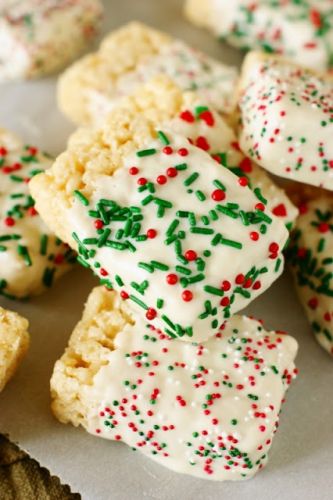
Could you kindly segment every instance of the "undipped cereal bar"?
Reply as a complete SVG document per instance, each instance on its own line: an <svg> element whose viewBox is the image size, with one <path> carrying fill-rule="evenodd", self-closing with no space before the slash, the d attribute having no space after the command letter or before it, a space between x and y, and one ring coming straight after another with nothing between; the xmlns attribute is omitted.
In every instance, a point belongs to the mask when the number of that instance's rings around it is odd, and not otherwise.
<svg viewBox="0 0 333 500"><path fill-rule="evenodd" d="M11 378L25 354L28 348L29 342L29 336L27 332L28 326L28 321L17 314L6 310L0 307L0 392L2 391L6 383Z"/></svg>

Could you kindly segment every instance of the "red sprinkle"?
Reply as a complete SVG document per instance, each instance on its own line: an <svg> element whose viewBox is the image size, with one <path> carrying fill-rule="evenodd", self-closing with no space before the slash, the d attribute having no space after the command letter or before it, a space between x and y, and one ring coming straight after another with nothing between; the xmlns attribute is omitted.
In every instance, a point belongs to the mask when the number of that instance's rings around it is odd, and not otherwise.
<svg viewBox="0 0 333 500"><path fill-rule="evenodd" d="M154 229L148 229L146 233L147 237L150 239L154 239L156 237L157 233L158 232Z"/></svg>
<svg viewBox="0 0 333 500"><path fill-rule="evenodd" d="M137 175L139 171L138 167L133 166L133 168L132 166L129 170L130 175Z"/></svg>
<svg viewBox="0 0 333 500"><path fill-rule="evenodd" d="M193 298L193 293L189 290L184 290L182 294L182 299L186 302L190 302Z"/></svg>
<svg viewBox="0 0 333 500"><path fill-rule="evenodd" d="M193 250L189 250L185 252L185 259L188 261L193 261L197 259L197 253Z"/></svg>
<svg viewBox="0 0 333 500"><path fill-rule="evenodd" d="M156 180L158 184L163 185L167 182L167 177L163 175L159 175Z"/></svg>
<svg viewBox="0 0 333 500"><path fill-rule="evenodd" d="M169 285L173 285L177 283L178 281L178 276L175 274L169 274L166 276L166 280Z"/></svg>
<svg viewBox="0 0 333 500"><path fill-rule="evenodd" d="M224 200L226 196L224 191L220 189L217 189L212 192L211 197L214 201L218 202Z"/></svg>
<svg viewBox="0 0 333 500"><path fill-rule="evenodd" d="M173 167L169 167L166 172L168 177L174 178L175 177L178 175L177 169Z"/></svg>

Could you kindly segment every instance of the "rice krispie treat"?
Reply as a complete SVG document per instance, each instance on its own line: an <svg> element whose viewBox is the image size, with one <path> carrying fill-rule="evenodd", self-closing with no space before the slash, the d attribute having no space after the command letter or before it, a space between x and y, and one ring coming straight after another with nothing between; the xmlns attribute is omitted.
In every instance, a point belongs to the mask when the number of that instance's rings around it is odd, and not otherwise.
<svg viewBox="0 0 333 500"><path fill-rule="evenodd" d="M6 310L0 307L0 392L2 391L6 383L13 375L26 352L29 346L28 321L17 314Z"/></svg>
<svg viewBox="0 0 333 500"><path fill-rule="evenodd" d="M24 298L30 295L36 294L51 286L52 282L70 268L75 259L73 252L56 237L47 227L39 216L34 205L34 201L29 192L29 182L33 176L47 168L52 164L51 158L34 147L25 145L15 136L4 129L0 129L0 290L0 294L10 298Z"/></svg>
<svg viewBox="0 0 333 500"><path fill-rule="evenodd" d="M260 322L243 316L235 316L223 323L213 338L202 344L186 344L169 338L143 322L134 322L126 306L114 292L97 287L90 295L82 318L71 336L68 348L55 366L51 382L52 410L60 422L81 425L89 432L100 437L123 442L163 465L175 471L213 480L239 480L251 477L267 463L267 454L278 426L279 414L286 390L296 374L294 360L297 350L297 341L281 332L267 332Z"/></svg>
<svg viewBox="0 0 333 500"><path fill-rule="evenodd" d="M295 61L300 64L319 70L325 70L333 68L333 17L332 2L328 0L277 0L187 0L185 11L188 18L196 25L208 28L215 34L232 45L239 48L261 50L267 53L277 53Z"/></svg>
<svg viewBox="0 0 333 500"><path fill-rule="evenodd" d="M78 56L94 36L102 14L103 9L100 0L11 0L0 3L0 81L38 77L59 70Z"/></svg>
<svg viewBox="0 0 333 500"><path fill-rule="evenodd" d="M297 225L291 240L291 244L288 253L289 262L295 278L296 287L302 304L308 317L317 340L326 351L333 355L333 233L333 201L331 197L325 195L320 198L315 199L301 205L300 210L301 214L297 221Z"/></svg>
<svg viewBox="0 0 333 500"><path fill-rule="evenodd" d="M201 98L224 112L230 112L233 108L233 98L237 75L235 68L226 66L198 51L190 47L180 40L173 39L167 35L137 22L133 22L108 35L103 42L98 52L88 55L76 63L64 73L59 82L58 95L59 106L66 115L79 124L101 123L119 98L133 93L137 87L158 74L164 74L170 77L183 90L192 90L197 92Z"/></svg>
<svg viewBox="0 0 333 500"><path fill-rule="evenodd" d="M282 177L331 190L333 190L333 144L331 139L333 128L333 81L331 77L325 77L285 61L275 56L267 56L256 53L248 54L245 61L240 86L240 98L239 103L242 120L240 132L240 146L243 152L267 170Z"/></svg>
<svg viewBox="0 0 333 500"><path fill-rule="evenodd" d="M281 218L273 215L267 207L267 202L260 190L250 191L247 176L236 177L229 169L223 167L201 148L190 143L186 136L176 134L173 125L159 127L177 101L181 104L182 94L177 91L166 94L148 92L126 99L109 117L102 129L82 132L70 141L69 149L59 157L49 171L34 178L31 188L41 215L58 236L79 251L79 260L81 264L92 269L106 287L115 288L141 316L174 337L189 341L205 340L215 333L223 320L241 309L270 286L283 270L283 249L289 235ZM194 112L200 115L199 122L215 120L208 110L196 108Z"/></svg>

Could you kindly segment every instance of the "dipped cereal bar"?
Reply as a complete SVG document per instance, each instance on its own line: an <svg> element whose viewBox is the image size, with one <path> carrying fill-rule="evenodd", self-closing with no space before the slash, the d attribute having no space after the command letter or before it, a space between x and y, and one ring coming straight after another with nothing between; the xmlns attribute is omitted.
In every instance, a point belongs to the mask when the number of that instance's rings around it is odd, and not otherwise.
<svg viewBox="0 0 333 500"><path fill-rule="evenodd" d="M28 184L34 175L49 167L52 163L51 158L34 147L23 144L16 136L4 129L0 129L0 179L1 183L0 198L0 294L9 298L22 298L39 293L51 286L54 280L68 270L75 261L74 253L56 237L52 233L42 221L36 210L34 201L30 194Z"/></svg>
<svg viewBox="0 0 333 500"><path fill-rule="evenodd" d="M125 99L110 115L102 129L79 132L70 142L68 150L58 158L50 170L34 178L30 185L40 213L49 226L65 241L79 251L79 260L84 266L92 268L106 286L117 290L124 300L128 300L135 312L172 336L189 341L204 341L216 332L223 321L245 306L270 286L283 270L283 249L289 235L282 220L270 211L260 189L250 190L247 176L237 176L214 160L199 144L195 145L185 136L175 132L172 124L160 126L166 118L171 119L170 110L178 101L181 113L183 95L176 89L162 99L158 90L154 92L147 89L135 96ZM213 127L214 115L206 108L192 108L198 116L198 127ZM188 123L180 118L175 120L181 128ZM187 117L191 111L184 108ZM192 142L198 139L194 133Z"/></svg>
<svg viewBox="0 0 333 500"><path fill-rule="evenodd" d="M81 425L91 434L112 440L122 441L162 465L178 472L213 480L240 480L250 478L267 463L267 454L278 426L280 408L288 386L296 375L294 360L297 350L297 341L281 332L267 332L259 321L242 316L235 316L224 322L214 336L205 343L193 344L179 342L138 320L134 320L127 306L116 293L101 287L94 290L89 297L82 319L75 328L64 354L55 365L51 381L52 407L54 413L61 422Z"/></svg>

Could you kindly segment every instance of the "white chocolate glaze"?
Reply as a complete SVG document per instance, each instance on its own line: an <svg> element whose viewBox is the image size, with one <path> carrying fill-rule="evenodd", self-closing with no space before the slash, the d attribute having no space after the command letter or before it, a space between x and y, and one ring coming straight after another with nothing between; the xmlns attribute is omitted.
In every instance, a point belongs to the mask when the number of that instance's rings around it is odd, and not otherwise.
<svg viewBox="0 0 333 500"><path fill-rule="evenodd" d="M292 237L288 257L295 279L296 287L301 301L312 327L316 339L329 354L333 355L333 201L327 196L320 199L316 199L301 206L301 214L297 221L296 229Z"/></svg>
<svg viewBox="0 0 333 500"><path fill-rule="evenodd" d="M93 37L100 20L102 10L102 6L99 0L11 0L0 6L0 82L12 79L37 77L58 70L77 56Z"/></svg>
<svg viewBox="0 0 333 500"><path fill-rule="evenodd" d="M73 255L67 246L63 244L50 232L37 213L34 207L34 201L30 196L28 183L30 178L38 172L50 167L52 162L51 158L32 147L23 145L19 140L5 131L0 130L0 274L0 295L22 298L32 294L38 293L52 284L54 278L59 276L69 269L69 263L73 261Z"/></svg>
<svg viewBox="0 0 333 500"><path fill-rule="evenodd" d="M274 52L289 58L300 64L319 70L325 70L333 67L333 5L331 0L302 0L298 1L292 0L209 0L209 19L208 24L216 34L225 39L231 44L239 48L262 50L269 53Z"/></svg>
<svg viewBox="0 0 333 500"><path fill-rule="evenodd" d="M251 477L267 463L267 454L278 425L280 409L286 390L296 374L294 362L298 346L294 339L280 332L267 332L258 321L240 316L234 316L224 324L218 333L204 344L181 343L176 340L168 340L165 336L139 323L133 326L128 326L114 339L114 349L93 379L93 383L85 388L89 404L87 423L87 430L93 434L109 439L121 441L174 471L213 480L239 480Z"/></svg>
<svg viewBox="0 0 333 500"><path fill-rule="evenodd" d="M328 189L333 191L333 146L331 138L333 127L333 82L319 77L299 67L271 58L261 60L259 56L247 65L244 76L244 88L240 103L242 119L242 127L240 135L240 145L243 152L270 172L283 177Z"/></svg>
<svg viewBox="0 0 333 500"><path fill-rule="evenodd" d="M216 332L223 320L241 309L270 286L283 270L283 248L289 235L282 221L268 211L260 191L255 194L247 186L247 177L239 178L221 166L200 148L192 146L185 138L165 129L165 134L160 132L160 138L125 160L125 165L110 176L95 173L86 179L93 191L88 200L83 192L73 192L73 205L68 210L68 219L79 249L81 263L92 268L106 286L121 292L124 299L128 298L135 311L172 336L178 336L187 341L204 341Z"/></svg>
<svg viewBox="0 0 333 500"><path fill-rule="evenodd" d="M115 105L119 98L133 93L142 84L161 74L168 75L183 91L195 91L203 101L225 113L232 112L234 105L233 99L237 76L235 68L224 65L178 40L171 43L163 44L159 53L142 62L132 71L121 76L110 89L110 96L100 95L97 90L88 90L87 95L90 113L94 118L94 123L100 123Z"/></svg>

